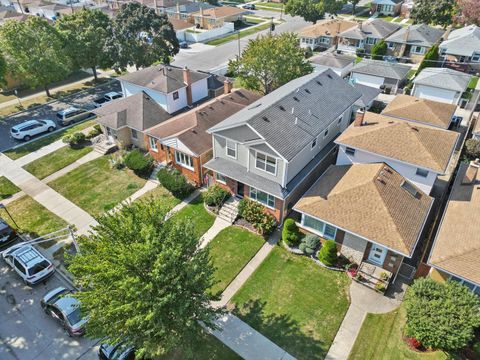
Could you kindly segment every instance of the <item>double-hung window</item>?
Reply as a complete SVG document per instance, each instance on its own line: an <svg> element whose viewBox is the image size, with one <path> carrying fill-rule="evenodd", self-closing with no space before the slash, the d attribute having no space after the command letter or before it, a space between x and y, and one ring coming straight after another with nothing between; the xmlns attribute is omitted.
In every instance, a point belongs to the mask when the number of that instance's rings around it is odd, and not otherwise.
<svg viewBox="0 0 480 360"><path fill-rule="evenodd" d="M266 207L274 208L275 204L275 198L271 195L252 187L250 187L250 198L262 204L268 206Z"/></svg>
<svg viewBox="0 0 480 360"><path fill-rule="evenodd" d="M325 223L324 222L304 214L302 216L302 226L310 229L324 238L327 239L335 240L336 233L337 229L335 227Z"/></svg>
<svg viewBox="0 0 480 360"><path fill-rule="evenodd" d="M236 143L232 141L227 139L226 142L226 152L227 156L231 157L236 159L237 155L237 145Z"/></svg>
<svg viewBox="0 0 480 360"><path fill-rule="evenodd" d="M149 137L149 143L151 150L156 151L158 151L157 146L156 139L152 137Z"/></svg>
<svg viewBox="0 0 480 360"><path fill-rule="evenodd" d="M375 44L376 43L376 39L375 38L367 37L366 40L366 44L371 45Z"/></svg>
<svg viewBox="0 0 480 360"><path fill-rule="evenodd" d="M275 175L276 173L276 169L277 165L276 158L267 155L259 152L257 152L256 155L256 159L255 166L256 168L267 172Z"/></svg>
<svg viewBox="0 0 480 360"><path fill-rule="evenodd" d="M423 54L424 52L424 47L418 46L413 46L411 52L414 53L419 54Z"/></svg>
<svg viewBox="0 0 480 360"><path fill-rule="evenodd" d="M132 139L136 139L134 140L138 139L138 134L137 130L133 129L131 129L131 135Z"/></svg>
<svg viewBox="0 0 480 360"><path fill-rule="evenodd" d="M176 163L182 166L183 167L193 170L193 163L192 158L188 155L181 152L175 151L175 157Z"/></svg>

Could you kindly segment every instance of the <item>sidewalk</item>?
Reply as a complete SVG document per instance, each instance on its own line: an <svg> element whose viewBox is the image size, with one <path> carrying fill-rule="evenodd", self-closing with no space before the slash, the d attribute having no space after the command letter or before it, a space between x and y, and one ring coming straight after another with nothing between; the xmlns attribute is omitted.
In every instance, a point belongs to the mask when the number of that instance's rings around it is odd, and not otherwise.
<svg viewBox="0 0 480 360"><path fill-rule="evenodd" d="M217 216L214 223L202 237L201 236L199 248L202 249L206 247L210 241L214 239L222 230L232 225L231 223Z"/></svg>

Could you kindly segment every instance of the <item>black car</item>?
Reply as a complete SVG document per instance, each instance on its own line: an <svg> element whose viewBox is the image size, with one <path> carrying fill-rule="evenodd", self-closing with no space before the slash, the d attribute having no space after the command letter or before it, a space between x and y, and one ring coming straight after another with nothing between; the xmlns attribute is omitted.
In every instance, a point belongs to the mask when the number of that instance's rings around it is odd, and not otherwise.
<svg viewBox="0 0 480 360"><path fill-rule="evenodd" d="M127 343L126 341L121 341L116 344L112 345L105 343L101 344L98 350L98 356L100 360L135 360L135 348Z"/></svg>
<svg viewBox="0 0 480 360"><path fill-rule="evenodd" d="M251 10L255 10L256 8L254 4L246 4L242 7L245 9Z"/></svg>
<svg viewBox="0 0 480 360"><path fill-rule="evenodd" d="M0 220L0 247L3 247L11 243L17 239L17 235L16 231L9 226L1 217Z"/></svg>

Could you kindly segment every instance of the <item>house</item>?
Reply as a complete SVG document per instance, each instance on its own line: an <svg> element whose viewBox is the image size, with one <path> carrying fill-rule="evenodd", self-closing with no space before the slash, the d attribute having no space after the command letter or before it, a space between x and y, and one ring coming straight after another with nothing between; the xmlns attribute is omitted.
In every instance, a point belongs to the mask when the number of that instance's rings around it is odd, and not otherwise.
<svg viewBox="0 0 480 360"><path fill-rule="evenodd" d="M216 125L260 98L257 94L241 89L236 90L231 93L231 82L225 82L225 89L226 94L186 113L181 114L147 130L145 138L148 138L148 148L150 153L156 161L161 162L165 161L180 171L192 182L199 186L203 184L207 172L203 165L212 158L212 136L207 132L208 128Z"/></svg>
<svg viewBox="0 0 480 360"><path fill-rule="evenodd" d="M19 1L14 1L13 0L12 5L15 9L15 11L22 13L31 15L42 16L42 12L41 7L50 5L52 4L43 0L17 0Z"/></svg>
<svg viewBox="0 0 480 360"><path fill-rule="evenodd" d="M182 4L178 3L171 7L165 9L165 13L166 13L169 19L175 19L187 21L192 24L194 23L193 19L192 14L200 11L201 9L206 10L215 8L215 6L210 4L206 2L187 2Z"/></svg>
<svg viewBox="0 0 480 360"><path fill-rule="evenodd" d="M385 16L395 16L399 14L403 0L373 0L371 3L371 13L373 14L377 14Z"/></svg>
<svg viewBox="0 0 480 360"><path fill-rule="evenodd" d="M168 8L175 7L178 3L178 5L182 5L192 3L192 1L188 0L142 0L141 3L146 6L153 9L158 13L165 13ZM113 4L117 3L114 0Z"/></svg>
<svg viewBox="0 0 480 360"><path fill-rule="evenodd" d="M359 49L364 49L368 54L374 45L392 34L402 28L400 24L392 22L388 22L377 18L376 19L359 22L357 26L351 28L339 34L339 38L338 49L343 51L355 53Z"/></svg>
<svg viewBox="0 0 480 360"><path fill-rule="evenodd" d="M357 83L352 86L361 93L361 98L356 101L353 108L354 112L358 110L367 110L371 107L378 96L381 92L380 88L375 88Z"/></svg>
<svg viewBox="0 0 480 360"><path fill-rule="evenodd" d="M445 32L444 30L423 24L418 24L404 27L386 38L387 46L387 54L392 56L401 57L409 57L414 62L420 62L423 58L424 54L435 44L440 42Z"/></svg>
<svg viewBox="0 0 480 360"><path fill-rule="evenodd" d="M461 163L441 221L427 262L431 266L430 276L434 279L442 282L448 280L460 282L469 288L480 297L480 266L478 260L480 256L480 223L479 219L480 209L480 163L477 159L467 164Z"/></svg>
<svg viewBox="0 0 480 360"><path fill-rule="evenodd" d="M333 52L325 52L314 56L309 59L316 72L317 71L323 71L328 68L332 70L339 76L343 78L349 75L350 71L353 67L355 59L355 57L350 56Z"/></svg>
<svg viewBox="0 0 480 360"><path fill-rule="evenodd" d="M426 194L430 194L432 188L438 176L446 174L459 137L459 133L434 127L392 118L381 114L358 111L354 121L335 141L339 146L339 150L336 165L347 165L361 163L385 163L391 167Z"/></svg>
<svg viewBox="0 0 480 360"><path fill-rule="evenodd" d="M439 53L442 59L446 61L446 65L456 65L456 63L463 65L465 64L465 70L480 70L480 27L473 25L467 26L450 32L446 40L441 43L439 47ZM455 64L451 64L452 61Z"/></svg>
<svg viewBox="0 0 480 360"><path fill-rule="evenodd" d="M172 18L169 18L169 22L171 23L176 34L177 39L180 41L185 41L187 40L186 33L187 29L193 28L193 24L190 23L185 20Z"/></svg>
<svg viewBox="0 0 480 360"><path fill-rule="evenodd" d="M44 17L50 20L54 21L61 17L62 16L68 14L72 14L72 8L69 6L64 5L56 3L53 3L48 5L42 6L40 8L41 12L40 16Z"/></svg>
<svg viewBox="0 0 480 360"><path fill-rule="evenodd" d="M333 141L349 124L353 105L360 97L359 92L340 78L332 70L328 69L320 73L313 73L294 80L266 95L209 130L213 137L213 157L204 167L212 171L214 181L237 197L246 197L259 202L281 223L294 204L322 172L333 162L336 155L336 147Z"/></svg>
<svg viewBox="0 0 480 360"><path fill-rule="evenodd" d="M327 49L336 45L338 40L338 35L345 30L355 27L357 24L356 22L344 20L339 18L331 19L320 21L315 24L303 29L299 32L300 44L301 48L310 48L314 50L318 48Z"/></svg>
<svg viewBox="0 0 480 360"><path fill-rule="evenodd" d="M416 76L413 81L412 95L416 97L442 102L450 104L460 105L467 100L463 101L462 98L463 93L466 92L472 76L449 68L438 68L425 68L418 74Z"/></svg>
<svg viewBox="0 0 480 360"><path fill-rule="evenodd" d="M473 127L472 132L472 138L476 140L480 141L480 121L477 116L477 118Z"/></svg>
<svg viewBox="0 0 480 360"><path fill-rule="evenodd" d="M407 79L407 75L411 68L406 65L395 63L391 63L378 60L374 60L364 59L355 65L351 71L350 81L354 84L360 84L383 89L387 93L391 93L395 94L399 88L403 86Z"/></svg>
<svg viewBox="0 0 480 360"><path fill-rule="evenodd" d="M11 8L2 8L4 7L0 8L0 24L1 24L8 20L13 20L22 21L26 20L28 16L19 12L17 12Z"/></svg>
<svg viewBox="0 0 480 360"><path fill-rule="evenodd" d="M415 5L414 0L406 0L406 1L402 3L400 11L400 17L404 19L406 19L410 18L410 16Z"/></svg>
<svg viewBox="0 0 480 360"><path fill-rule="evenodd" d="M359 269L364 269L364 265L377 267L395 276L404 259L412 256L418 242L424 233L429 213L434 200L402 176L393 168L383 162L370 164L332 165L326 171L294 206L294 210L301 214L301 228L325 239L334 240L340 253L353 262L360 265Z"/></svg>
<svg viewBox="0 0 480 360"><path fill-rule="evenodd" d="M223 27L224 23L230 22L232 23L237 21L241 21L246 13L248 13L248 10L242 8L226 6L216 7L204 10L202 6L198 12L192 14L193 20L195 25L199 26L200 29L211 29Z"/></svg>
<svg viewBox="0 0 480 360"><path fill-rule="evenodd" d="M381 114L398 119L414 122L444 129L448 129L450 126L457 107L456 105L419 98L401 94L403 95L397 95L385 108Z"/></svg>

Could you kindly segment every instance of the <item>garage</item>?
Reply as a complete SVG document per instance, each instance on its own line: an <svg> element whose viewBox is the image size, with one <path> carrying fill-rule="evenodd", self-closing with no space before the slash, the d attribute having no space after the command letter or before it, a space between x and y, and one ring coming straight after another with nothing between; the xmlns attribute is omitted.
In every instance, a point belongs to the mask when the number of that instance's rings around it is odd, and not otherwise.
<svg viewBox="0 0 480 360"><path fill-rule="evenodd" d="M457 100L458 93L456 91L444 89L422 85L415 85L413 91L413 96L434 101L452 104L456 104Z"/></svg>
<svg viewBox="0 0 480 360"><path fill-rule="evenodd" d="M379 88L380 88L380 86L384 84L384 79L385 78L376 76L364 74L356 73L352 73L352 78L355 84L359 84L372 87Z"/></svg>

